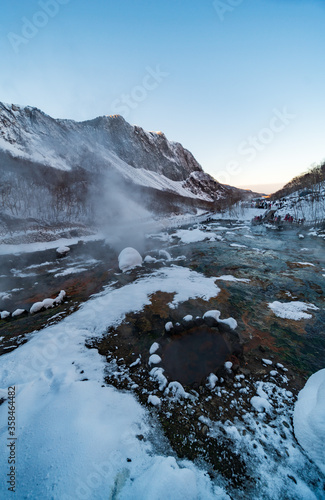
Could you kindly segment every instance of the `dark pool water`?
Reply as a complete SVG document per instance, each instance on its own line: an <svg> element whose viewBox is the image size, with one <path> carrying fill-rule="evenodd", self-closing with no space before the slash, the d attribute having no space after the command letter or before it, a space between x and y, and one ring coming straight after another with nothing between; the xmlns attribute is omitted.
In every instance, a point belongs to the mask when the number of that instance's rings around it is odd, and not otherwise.
<svg viewBox="0 0 325 500"><path fill-rule="evenodd" d="M162 365L166 373L170 380L176 380L185 385L192 385L200 382L211 373L216 372L224 363L230 353L229 347L221 334L204 325L186 331L181 335L175 336L165 347L162 356Z"/></svg>

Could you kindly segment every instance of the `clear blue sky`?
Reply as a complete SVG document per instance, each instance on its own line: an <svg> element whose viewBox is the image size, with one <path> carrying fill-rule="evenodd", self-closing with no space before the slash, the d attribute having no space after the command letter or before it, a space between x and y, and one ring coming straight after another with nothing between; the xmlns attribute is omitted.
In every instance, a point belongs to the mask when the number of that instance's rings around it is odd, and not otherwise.
<svg viewBox="0 0 325 500"><path fill-rule="evenodd" d="M162 1L148 0L43 0L1 0L0 51L1 56L0 101L36 106L54 117L82 120L101 115L120 113L131 123L139 125L148 130L163 130L169 139L180 142L193 153L206 171L223 182L238 186L251 186L258 184L284 183L325 157L325 64L325 0L166 0Z"/></svg>

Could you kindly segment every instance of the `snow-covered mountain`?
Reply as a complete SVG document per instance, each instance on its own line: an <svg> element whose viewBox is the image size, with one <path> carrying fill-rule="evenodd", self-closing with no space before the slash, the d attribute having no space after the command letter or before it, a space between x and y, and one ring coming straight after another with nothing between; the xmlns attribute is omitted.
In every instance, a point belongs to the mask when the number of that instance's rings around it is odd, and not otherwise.
<svg viewBox="0 0 325 500"><path fill-rule="evenodd" d="M137 126L132 126L119 115L99 117L90 121L79 122L52 118L36 108L0 103L0 161L2 176L2 185L0 200L3 212L9 216L42 218L48 220L84 220L90 216L92 202L102 200L102 206L119 193L152 211L180 211L183 206L199 208L216 208L226 200L242 197L243 191L220 184L204 171L191 153L178 143L168 141L162 132L147 132Z"/></svg>

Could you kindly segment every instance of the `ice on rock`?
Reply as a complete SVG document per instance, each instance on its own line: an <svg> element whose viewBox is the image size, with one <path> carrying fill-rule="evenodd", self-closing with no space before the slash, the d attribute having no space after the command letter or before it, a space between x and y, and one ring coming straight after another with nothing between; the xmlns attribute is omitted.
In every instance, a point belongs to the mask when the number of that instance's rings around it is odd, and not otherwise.
<svg viewBox="0 0 325 500"><path fill-rule="evenodd" d="M6 311L2 311L0 314L1 319L5 319L9 317L10 316L10 312Z"/></svg>
<svg viewBox="0 0 325 500"><path fill-rule="evenodd" d="M233 364L232 362L228 361L226 362L225 362L224 366L227 371L231 371Z"/></svg>
<svg viewBox="0 0 325 500"><path fill-rule="evenodd" d="M314 461L325 475L325 369L322 369L312 375L308 380L304 388L300 392L295 407L293 420L294 426L294 431L297 439L308 455L310 459Z"/></svg>
<svg viewBox="0 0 325 500"><path fill-rule="evenodd" d="M191 322L193 320L193 316L191 315L187 315L182 319L187 322Z"/></svg>
<svg viewBox="0 0 325 500"><path fill-rule="evenodd" d="M142 266L142 262L143 262L142 258L139 252L135 249L131 247L126 247L128 248L123 249L119 255L118 257L119 267L122 272L124 272L132 269L136 267Z"/></svg>
<svg viewBox="0 0 325 500"><path fill-rule="evenodd" d="M272 361L268 359L264 359L263 357L262 362L266 365L272 365Z"/></svg>

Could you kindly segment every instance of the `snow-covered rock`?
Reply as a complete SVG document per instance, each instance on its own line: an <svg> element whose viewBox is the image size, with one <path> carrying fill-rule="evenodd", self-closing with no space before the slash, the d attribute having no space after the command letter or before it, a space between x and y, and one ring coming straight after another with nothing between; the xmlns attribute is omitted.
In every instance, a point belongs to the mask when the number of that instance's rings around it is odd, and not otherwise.
<svg viewBox="0 0 325 500"><path fill-rule="evenodd" d="M168 261L172 260L172 258L170 254L165 250L159 250L159 256L163 259Z"/></svg>
<svg viewBox="0 0 325 500"><path fill-rule="evenodd" d="M6 311L2 311L0 314L1 319L5 319L9 317L10 316L10 312Z"/></svg>
<svg viewBox="0 0 325 500"><path fill-rule="evenodd" d="M164 374L164 369L160 367L154 367L150 372L149 374L151 378L159 383L159 390L162 391L165 389L168 383L168 381Z"/></svg>
<svg viewBox="0 0 325 500"><path fill-rule="evenodd" d="M305 386L300 392L295 407L293 420L294 422L294 431L297 439L308 455L310 459L314 461L325 475L325 369L322 369L311 376L308 380Z"/></svg>
<svg viewBox="0 0 325 500"><path fill-rule="evenodd" d="M70 247L65 246L61 246L56 249L56 254L57 252L58 256L63 256L67 255L70 251L71 250Z"/></svg>
<svg viewBox="0 0 325 500"><path fill-rule="evenodd" d="M61 290L57 297L55 299L47 298L42 301L41 301L34 303L30 310L30 313L33 314L38 312L42 310L43 309L47 309L52 308L62 303L66 296L66 292L63 290Z"/></svg>
<svg viewBox="0 0 325 500"><path fill-rule="evenodd" d="M143 262L142 258L139 252L135 249L131 247L127 247L121 251L118 257L119 267L122 272L124 272L132 269L136 267L142 266L142 262Z"/></svg>
<svg viewBox="0 0 325 500"><path fill-rule="evenodd" d="M149 255L147 255L146 257L145 255L144 262L145 263L149 264L152 263L156 263L157 261L157 259Z"/></svg>
<svg viewBox="0 0 325 500"><path fill-rule="evenodd" d="M160 347L158 343L156 342L154 342L151 346L149 351L150 355L154 354L159 348Z"/></svg>
<svg viewBox="0 0 325 500"><path fill-rule="evenodd" d="M161 403L161 399L158 397L154 395L149 395L148 399L148 403L152 404L154 406L159 406Z"/></svg>
<svg viewBox="0 0 325 500"><path fill-rule="evenodd" d="M207 382L208 387L212 390L215 388L216 384L218 381L218 377L213 373L211 373L208 377L208 384Z"/></svg>
<svg viewBox="0 0 325 500"><path fill-rule="evenodd" d="M17 317L21 315L26 312L25 309L17 309L12 313L12 317Z"/></svg>
<svg viewBox="0 0 325 500"><path fill-rule="evenodd" d="M228 361L224 363L224 366L227 371L230 372L232 368L233 364L231 361Z"/></svg>
<svg viewBox="0 0 325 500"><path fill-rule="evenodd" d="M266 398L259 396L253 396L250 401L251 404L256 411L260 413L261 412L268 412L272 407L272 406Z"/></svg>
<svg viewBox="0 0 325 500"><path fill-rule="evenodd" d="M158 364L162 361L160 356L156 354L152 354L149 358L149 365Z"/></svg>
<svg viewBox="0 0 325 500"><path fill-rule="evenodd" d="M171 322L167 322L165 325L165 330L166 332L170 332L173 328L173 323Z"/></svg>

